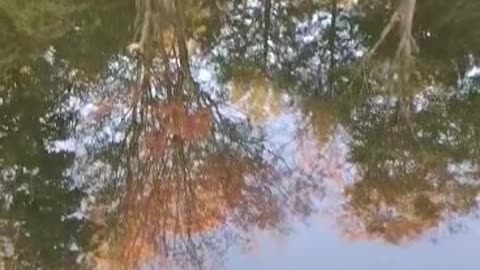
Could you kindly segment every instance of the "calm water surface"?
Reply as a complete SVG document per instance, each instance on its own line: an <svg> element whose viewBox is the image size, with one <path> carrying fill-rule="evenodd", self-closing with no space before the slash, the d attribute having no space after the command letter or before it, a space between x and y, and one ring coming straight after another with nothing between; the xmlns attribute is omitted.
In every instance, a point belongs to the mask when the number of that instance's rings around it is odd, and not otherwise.
<svg viewBox="0 0 480 270"><path fill-rule="evenodd" d="M0 270L47 269L111 270L116 269L206 269L396 270L451 269L474 270L480 267L479 245L480 241L480 91L480 2L476 0L426 0L422 1L338 0L299 1L273 0L82 0L0 0Z"/></svg>

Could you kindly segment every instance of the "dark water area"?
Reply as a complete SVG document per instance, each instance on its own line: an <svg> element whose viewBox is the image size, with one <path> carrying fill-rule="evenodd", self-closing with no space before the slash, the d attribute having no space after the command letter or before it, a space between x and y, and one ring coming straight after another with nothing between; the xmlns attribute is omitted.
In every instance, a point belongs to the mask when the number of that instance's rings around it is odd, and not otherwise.
<svg viewBox="0 0 480 270"><path fill-rule="evenodd" d="M400 0L396 1L364 0L82 0L0 0L0 270L212 269L391 270L453 269L472 270L479 269L480 215L480 1L474 0Z"/></svg>

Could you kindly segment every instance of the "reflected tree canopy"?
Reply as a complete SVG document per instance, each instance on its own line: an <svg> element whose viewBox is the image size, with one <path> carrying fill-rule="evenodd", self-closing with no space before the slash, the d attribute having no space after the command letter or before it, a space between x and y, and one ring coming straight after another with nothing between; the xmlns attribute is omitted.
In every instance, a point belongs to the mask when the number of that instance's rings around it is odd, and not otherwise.
<svg viewBox="0 0 480 270"><path fill-rule="evenodd" d="M83 194L81 190L72 187L69 179L65 177L65 172L72 164L73 156L65 152L54 152L47 149L45 143L51 140L61 139L67 136L66 131L74 119L55 110L57 104L66 98L66 93L56 93L50 90L65 84L61 76L48 76L48 72L57 71L63 67L53 66L38 60L27 69L11 70L2 79L0 90L1 107L0 144L1 153L0 157L1 177L0 188L2 195L0 201L0 222L1 256L5 269L35 269L47 267L57 269L72 269L71 265L84 247L88 246L87 241L89 226L82 221L69 217L78 208Z"/></svg>
<svg viewBox="0 0 480 270"><path fill-rule="evenodd" d="M349 124L352 134L351 160L358 164L360 171L360 181L347 188L348 202L345 207L347 215L363 221L355 226L348 226L355 236L381 237L390 242L396 243L406 240L410 240L420 236L427 230L436 228L444 220L460 214L466 214L476 209L478 192L478 138L477 134L479 125L478 120L468 114L476 110L477 97L473 97L467 102L460 100L451 100L446 103L432 103L425 110L411 115L407 123L404 118L398 116L398 106L384 110L376 111L377 105L371 103L357 109Z"/></svg>
<svg viewBox="0 0 480 270"><path fill-rule="evenodd" d="M189 52L186 37L188 33L183 12L176 11L177 7L145 6L154 3L146 2L139 6L141 20L138 41L129 45L129 49L136 56L136 60L124 62L125 81L109 91L102 88L101 100L89 114L91 124L85 123L85 132L93 134L84 161L77 169L85 171L95 170L87 180L101 182L103 186L97 190L102 202L91 207L92 214L105 229L100 231L104 242L91 258L101 268L138 267L145 264L164 265L172 264L202 269L213 263L221 263L221 255L234 243L241 241L247 244L250 233L256 229L282 231L288 228L287 216L298 215L305 217L311 212L310 198L319 187L309 177L298 176L292 181L292 171L279 156L265 145L261 129L256 130L244 117L233 117L223 113L222 100L216 100L197 83L192 76ZM156 29L153 18L164 12L171 12L171 21L164 22L167 27ZM151 47L149 39L161 40L158 45Z"/></svg>

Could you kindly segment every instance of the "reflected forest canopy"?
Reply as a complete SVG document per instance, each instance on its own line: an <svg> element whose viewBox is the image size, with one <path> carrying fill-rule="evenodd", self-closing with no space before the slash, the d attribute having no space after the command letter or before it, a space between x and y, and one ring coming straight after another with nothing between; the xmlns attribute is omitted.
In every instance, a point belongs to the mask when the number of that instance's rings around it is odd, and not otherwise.
<svg viewBox="0 0 480 270"><path fill-rule="evenodd" d="M310 223L319 215L326 215L343 241L377 241L394 247L426 237L434 238L442 227L455 234L465 227L464 217L477 217L480 188L480 28L474 26L480 11L480 2L476 0L323 0L59 0L39 0L35 1L1 0L0 9L0 65L0 269L215 269L224 267L226 258L235 249L255 253L258 234L290 235L295 223Z"/></svg>

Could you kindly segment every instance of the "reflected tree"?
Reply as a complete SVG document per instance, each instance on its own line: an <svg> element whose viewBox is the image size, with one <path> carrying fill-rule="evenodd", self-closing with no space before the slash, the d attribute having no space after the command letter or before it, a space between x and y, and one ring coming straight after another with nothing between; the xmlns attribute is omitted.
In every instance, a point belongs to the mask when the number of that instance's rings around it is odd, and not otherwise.
<svg viewBox="0 0 480 270"><path fill-rule="evenodd" d="M222 256L234 243L247 244L256 229L287 232L288 226L287 217L295 216L306 217L312 212L311 199L319 187L304 175L293 175L291 170L278 154L264 144L262 132L243 118L225 114L222 110L222 102L203 89L195 80L191 70L192 46L186 13L189 9L180 7L187 2L145 1L139 3L138 34L129 48L135 59L125 61L125 80L109 90L101 88L101 101L95 104L88 122L83 124L89 135L84 161L77 161L76 170L81 170L87 181L96 186L97 198L89 210L90 219L105 229L98 232L98 238L104 242L89 258L101 268L128 269L151 265L168 268L175 267L203 269L222 262ZM97 95L92 88L91 97ZM169 13L168 19L160 16Z"/></svg>
<svg viewBox="0 0 480 270"><path fill-rule="evenodd" d="M345 215L347 235L353 238L379 238L395 244L414 239L459 215L466 215L477 209L477 198L479 193L478 126L478 118L467 114L477 106L478 97L472 97L468 101L452 99L445 105L433 102L426 109L411 115L410 123L406 123L396 116L400 113L397 108L386 105L382 108L373 101L367 105L357 107L348 125L353 136L352 140L351 161L356 163L360 170L359 180L345 190L349 198L345 206Z"/></svg>
<svg viewBox="0 0 480 270"><path fill-rule="evenodd" d="M443 223L452 221L454 216L470 214L477 209L478 184L477 131L477 119L473 115L467 116L464 112L473 110L477 99L477 86L475 79L466 75L466 70L470 69L475 60L472 47L455 56L451 55L436 56L433 62L431 56L435 46L429 40L439 38L436 32L434 19L426 14L426 7L430 10L442 7L442 2L424 1L397 1L397 5L378 1L360 1L358 8L368 13L360 22L360 27L368 35L372 28L378 30L369 53L360 64L362 66L349 83L350 96L346 95L345 115L341 121L352 135L351 150L351 160L359 169L358 180L344 190L348 199L345 205L345 215L339 218L344 225L346 235L353 239L381 239L394 244L416 239L437 228ZM386 21L386 27L382 29L374 26L382 25L378 21ZM475 8L474 2L466 1L462 4ZM474 46L474 41L463 47ZM391 17L385 16L386 11Z"/></svg>
<svg viewBox="0 0 480 270"><path fill-rule="evenodd" d="M0 3L0 19L1 23L0 30L2 34L0 41L3 45L0 51L0 71L14 67L18 68L42 56L48 48L53 48L59 56L77 68L90 75L95 75L102 71L104 62L123 47L130 35L128 28L132 15L124 11L134 10L128 0L114 1L110 0L94 1L84 1L80 2L68 0L55 1L47 0L42 0L27 4L21 1L15 1L5 0ZM119 11L126 16L118 16Z"/></svg>
<svg viewBox="0 0 480 270"><path fill-rule="evenodd" d="M214 52L216 60L220 65L224 80L228 80L245 74L258 73L267 78L271 79L278 88L285 88L295 93L307 95L328 95L333 97L336 93L331 93L334 89L340 88L335 77L342 73L342 66L352 62L358 58L355 53L362 45L356 41L358 34L354 23L359 16L351 11L348 1L271 1L253 1L249 2L235 1L229 7L225 24L219 39L219 50ZM266 23L258 18L269 18Z"/></svg>
<svg viewBox="0 0 480 270"><path fill-rule="evenodd" d="M58 104L65 100L67 93L57 93L55 89L66 87L64 78L48 75L58 71L62 67L52 66L41 60L19 70L13 69L3 75L0 81L0 191L2 195L0 201L0 268L9 269L73 269L80 268L81 259L77 264L77 259L81 252L89 248L88 236L90 228L86 223L71 216L79 206L80 200L84 195L82 191L74 187L70 179L63 174L73 160L70 154L48 150L46 145L52 141L66 137L68 128L74 119L69 115L56 110Z"/></svg>

